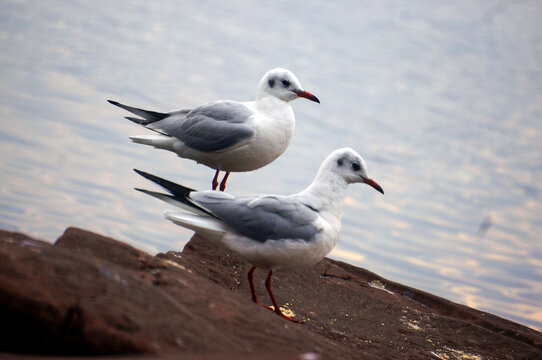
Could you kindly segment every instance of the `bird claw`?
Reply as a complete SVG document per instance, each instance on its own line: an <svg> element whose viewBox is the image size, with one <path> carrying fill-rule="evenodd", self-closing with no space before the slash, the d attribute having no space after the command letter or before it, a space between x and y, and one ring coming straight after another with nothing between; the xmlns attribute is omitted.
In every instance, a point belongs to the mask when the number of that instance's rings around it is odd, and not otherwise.
<svg viewBox="0 0 542 360"><path fill-rule="evenodd" d="M259 305L269 310L274 312L277 315L285 319L293 322L298 324L302 324L305 322L303 321L297 320L295 319L291 316L285 315L280 308L278 309L280 310L276 311L274 306L270 306L256 302Z"/></svg>
<svg viewBox="0 0 542 360"><path fill-rule="evenodd" d="M286 315L282 313L278 314L278 313L276 314L283 318L287 320L291 321L298 324L303 324L304 322L305 321L299 320L297 320L292 317Z"/></svg>
<svg viewBox="0 0 542 360"><path fill-rule="evenodd" d="M270 306L257 302L257 304L269 310L274 311L274 307L272 306Z"/></svg>

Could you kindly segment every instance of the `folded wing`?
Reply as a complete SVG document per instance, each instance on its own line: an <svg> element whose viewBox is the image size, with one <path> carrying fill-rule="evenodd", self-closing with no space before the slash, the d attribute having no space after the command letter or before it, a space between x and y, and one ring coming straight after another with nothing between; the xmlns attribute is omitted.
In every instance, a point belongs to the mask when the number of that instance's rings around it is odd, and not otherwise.
<svg viewBox="0 0 542 360"><path fill-rule="evenodd" d="M153 130L176 138L192 148L202 151L218 151L230 148L237 145L244 140L253 136L255 132L247 123L253 114L247 107L240 103L232 101L220 101L203 105L186 113L179 112L156 122L151 123L145 126Z"/></svg>
<svg viewBox="0 0 542 360"><path fill-rule="evenodd" d="M314 224L318 216L316 211L306 206L298 199L294 197L285 197L269 195L265 196L216 199L210 191L192 193L190 197L192 202L207 210L224 223L239 233L260 242L268 240L295 239L309 241L321 230Z"/></svg>
<svg viewBox="0 0 542 360"><path fill-rule="evenodd" d="M292 239L306 241L310 241L322 230L316 224L318 214L316 210L304 204L298 196L280 196L270 195L246 197L235 197L222 192L210 191L196 191L144 172L135 170L139 174L166 189L171 195L138 189L138 190L198 215L190 215L187 220L183 215L175 216L171 213L166 214L167 218L182 226L188 227L197 231L207 224L215 231L219 229L223 231L228 228L240 234L259 242L270 240ZM186 226L195 223L199 224L196 226ZM185 219L184 223L181 219Z"/></svg>

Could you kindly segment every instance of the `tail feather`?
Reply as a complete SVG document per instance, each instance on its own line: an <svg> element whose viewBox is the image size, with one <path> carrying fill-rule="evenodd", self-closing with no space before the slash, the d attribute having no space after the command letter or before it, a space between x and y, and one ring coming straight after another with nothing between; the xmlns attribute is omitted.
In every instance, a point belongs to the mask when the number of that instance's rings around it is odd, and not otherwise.
<svg viewBox="0 0 542 360"><path fill-rule="evenodd" d="M111 100L106 100L110 103L114 105L124 109L132 113L141 117L146 121L145 125L161 120L169 116L171 114L146 110L125 105L115 101ZM135 118L131 118L128 120L134 121ZM141 123L140 121L136 121L134 122Z"/></svg>
<svg viewBox="0 0 542 360"><path fill-rule="evenodd" d="M175 151L174 144L176 139L162 134L157 133L152 135L133 135L128 137L135 143L137 143L152 146L159 149L163 149L173 151Z"/></svg>
<svg viewBox="0 0 542 360"><path fill-rule="evenodd" d="M207 237L212 240L216 235L221 235L226 232L224 225L218 221L212 218L191 214L175 212L171 211L165 211L164 216L169 220L180 226L193 230L198 233Z"/></svg>

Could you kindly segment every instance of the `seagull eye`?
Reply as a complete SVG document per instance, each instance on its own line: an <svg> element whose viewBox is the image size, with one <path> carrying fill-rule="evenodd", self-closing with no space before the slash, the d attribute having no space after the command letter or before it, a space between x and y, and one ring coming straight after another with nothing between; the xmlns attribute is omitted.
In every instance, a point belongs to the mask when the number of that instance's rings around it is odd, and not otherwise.
<svg viewBox="0 0 542 360"><path fill-rule="evenodd" d="M360 164L356 163L353 163L352 165L352 169L355 171L359 171L361 167L360 168Z"/></svg>
<svg viewBox="0 0 542 360"><path fill-rule="evenodd" d="M290 86L290 82L287 80L282 80L282 85L283 83L284 87L288 87Z"/></svg>

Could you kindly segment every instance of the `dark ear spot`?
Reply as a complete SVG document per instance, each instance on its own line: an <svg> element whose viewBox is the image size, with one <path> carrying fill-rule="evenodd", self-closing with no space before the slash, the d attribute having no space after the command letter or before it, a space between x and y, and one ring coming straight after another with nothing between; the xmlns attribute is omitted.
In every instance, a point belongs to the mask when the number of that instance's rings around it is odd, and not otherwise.
<svg viewBox="0 0 542 360"><path fill-rule="evenodd" d="M269 79L268 82L269 87L273 88L275 84L275 80L273 79Z"/></svg>
<svg viewBox="0 0 542 360"><path fill-rule="evenodd" d="M343 159L342 157L338 159L337 162L338 166L342 166L344 162L344 157Z"/></svg>

